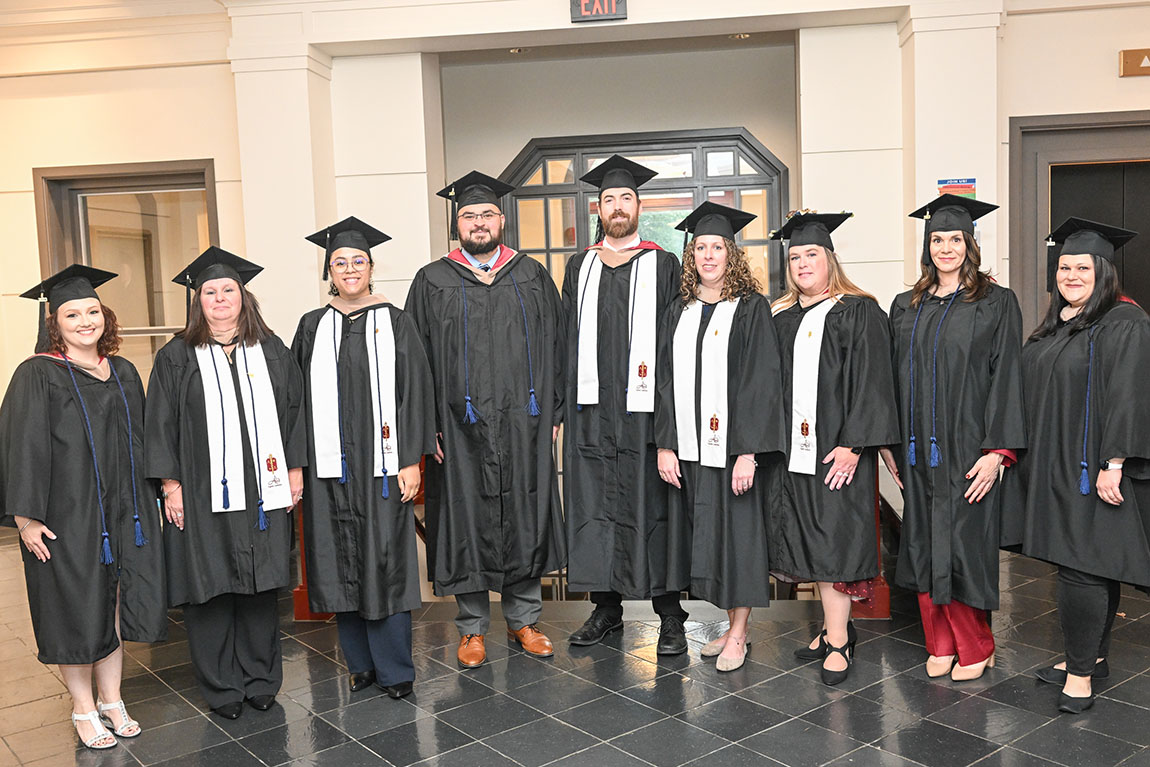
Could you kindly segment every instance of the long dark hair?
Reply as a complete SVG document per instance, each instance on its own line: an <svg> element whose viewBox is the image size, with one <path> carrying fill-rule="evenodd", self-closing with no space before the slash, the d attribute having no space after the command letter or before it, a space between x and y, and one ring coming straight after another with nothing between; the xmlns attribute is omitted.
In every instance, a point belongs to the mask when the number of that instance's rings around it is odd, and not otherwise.
<svg viewBox="0 0 1150 767"><path fill-rule="evenodd" d="M1080 311L1068 324L1073 334L1091 326L1102 316L1117 304L1121 296L1121 288L1116 268L1109 260L1092 254L1095 279L1093 291ZM1036 340L1052 333L1057 329L1061 321L1060 313L1069 304L1054 285L1046 314L1042 322L1031 335L1028 340Z"/></svg>
<svg viewBox="0 0 1150 767"><path fill-rule="evenodd" d="M107 357L116 354L120 348L121 342L120 328L116 316L112 310L101 302L100 306L104 319L104 330L97 344L97 352L100 357ZM60 330L56 311L46 315L45 324L48 338L49 352L63 355L68 352Z"/></svg>
<svg viewBox="0 0 1150 767"><path fill-rule="evenodd" d="M966 248L966 256L960 268L959 279L961 288L965 289L964 302L972 302L982 299L989 290L992 281L989 275L981 271L981 252L977 242L971 234L963 231L963 236ZM935 287L939 282L938 271L930 256L929 243L930 235L928 234L923 246L921 275L913 287L910 307L916 307L931 288Z"/></svg>
<svg viewBox="0 0 1150 767"><path fill-rule="evenodd" d="M271 337L273 333L262 318L258 301L252 293L247 290L246 286L239 284L242 300L236 328L239 343L245 346L253 346ZM191 346L196 347L206 345L211 338L210 328L203 313L201 302L201 288L197 288L194 292L185 329L175 334Z"/></svg>

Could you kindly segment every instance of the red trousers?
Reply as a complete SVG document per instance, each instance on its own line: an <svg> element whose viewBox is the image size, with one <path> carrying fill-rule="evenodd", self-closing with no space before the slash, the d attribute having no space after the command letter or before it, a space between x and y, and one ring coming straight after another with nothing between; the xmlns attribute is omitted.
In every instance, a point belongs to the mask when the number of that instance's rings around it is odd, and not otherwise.
<svg viewBox="0 0 1150 767"><path fill-rule="evenodd" d="M995 649L994 639L989 624L989 615L986 610L977 609L956 600L944 605L934 604L929 593L919 593L918 598L927 651L934 656L958 655L959 665L973 665L987 659Z"/></svg>

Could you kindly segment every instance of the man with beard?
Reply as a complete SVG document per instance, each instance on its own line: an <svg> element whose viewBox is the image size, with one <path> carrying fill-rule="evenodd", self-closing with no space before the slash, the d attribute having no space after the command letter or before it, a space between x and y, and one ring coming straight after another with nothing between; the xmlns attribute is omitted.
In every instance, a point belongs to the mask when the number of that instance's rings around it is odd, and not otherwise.
<svg viewBox="0 0 1150 767"><path fill-rule="evenodd" d="M412 283L406 305L423 339L435 381L437 453L426 469L427 570L437 595L455 595L461 639L456 656L462 667L474 668L486 661L485 636L490 624L489 591L499 591L509 633L531 656L551 657L553 646L536 625L542 610L540 577L565 565L561 510L552 447L562 415L563 336L560 331L561 305L555 285L544 265L501 244L504 221L499 200L513 188L474 170L438 193L452 202L453 222L461 247L420 269Z"/></svg>
<svg viewBox="0 0 1150 767"><path fill-rule="evenodd" d="M586 623L570 637L571 644L591 646L622 626L622 598L650 599L661 620L657 654L672 655L687 651L683 625L687 617L676 593L667 593L667 485L659 478L654 431L655 363L659 318L679 294L680 266L675 256L636 234L642 206L637 189L657 173L615 154L581 179L599 188L599 227L603 235L592 247L568 262L562 290L568 342L567 432L564 446L565 504L569 551L568 584L571 591L588 591L595 608Z"/></svg>

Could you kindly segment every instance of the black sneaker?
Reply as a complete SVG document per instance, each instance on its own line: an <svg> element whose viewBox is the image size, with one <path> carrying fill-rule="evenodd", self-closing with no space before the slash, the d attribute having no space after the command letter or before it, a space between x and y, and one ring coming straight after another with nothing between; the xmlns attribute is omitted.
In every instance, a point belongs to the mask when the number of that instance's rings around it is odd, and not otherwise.
<svg viewBox="0 0 1150 767"><path fill-rule="evenodd" d="M661 622L657 651L657 655L677 655L686 652L688 648L683 621L675 616L663 616Z"/></svg>
<svg viewBox="0 0 1150 767"><path fill-rule="evenodd" d="M622 629L623 625L621 615L618 616L603 610L596 609L586 621L581 628L570 635L569 640L570 644L581 646L593 645L603 640L608 633Z"/></svg>

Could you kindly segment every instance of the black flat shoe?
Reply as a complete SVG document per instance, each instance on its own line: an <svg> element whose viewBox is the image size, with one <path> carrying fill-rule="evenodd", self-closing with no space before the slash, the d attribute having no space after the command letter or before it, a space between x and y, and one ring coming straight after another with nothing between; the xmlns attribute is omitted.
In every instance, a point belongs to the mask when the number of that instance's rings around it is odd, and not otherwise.
<svg viewBox="0 0 1150 767"><path fill-rule="evenodd" d="M392 685L381 685L381 689L385 691L388 696L394 699L398 699L409 695L413 690L413 681L405 681Z"/></svg>
<svg viewBox="0 0 1150 767"><path fill-rule="evenodd" d="M246 699L248 703L252 708L261 711L268 711L275 703L275 695L257 695Z"/></svg>
<svg viewBox="0 0 1150 767"><path fill-rule="evenodd" d="M658 655L678 655L687 651L688 645L685 636L684 622L675 616L664 616L661 621L658 644L656 650Z"/></svg>
<svg viewBox="0 0 1150 767"><path fill-rule="evenodd" d="M1043 682L1060 686L1064 685L1067 679L1067 671L1050 666L1038 669L1034 674L1038 679ZM1094 679L1107 679L1110 675L1107 658L1097 663L1091 676Z"/></svg>
<svg viewBox="0 0 1150 767"><path fill-rule="evenodd" d="M1074 714L1079 714L1091 708L1094 703L1094 694L1084 698L1072 697L1064 693L1060 693L1058 709L1062 712Z"/></svg>
<svg viewBox="0 0 1150 767"><path fill-rule="evenodd" d="M374 671L366 671L368 672L355 673L349 674L349 687L351 692L357 692L365 689L375 682L376 679Z"/></svg>
<svg viewBox="0 0 1150 767"><path fill-rule="evenodd" d="M622 618L601 610L595 610L582 626L569 637L569 643L578 646L587 646L596 644L603 640L609 632L623 629Z"/></svg>
<svg viewBox="0 0 1150 767"><path fill-rule="evenodd" d="M848 643L843 647L834 647L828 643L827 657L832 653L837 653L843 656L847 663L847 668L836 671L830 670L824 667L820 668L820 674L822 682L829 686L834 686L839 684L846 680L849 676L850 667L853 663L855 640L848 640Z"/></svg>
<svg viewBox="0 0 1150 767"><path fill-rule="evenodd" d="M235 720L239 718L243 710L243 702L234 702L228 703L212 709L214 713L223 718L230 720Z"/></svg>

